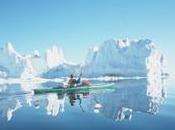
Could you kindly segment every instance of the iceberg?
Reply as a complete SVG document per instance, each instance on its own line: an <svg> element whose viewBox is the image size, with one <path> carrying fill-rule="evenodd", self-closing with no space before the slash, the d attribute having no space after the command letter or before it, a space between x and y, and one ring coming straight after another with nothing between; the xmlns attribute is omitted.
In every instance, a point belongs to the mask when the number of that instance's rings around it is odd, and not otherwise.
<svg viewBox="0 0 175 130"><path fill-rule="evenodd" d="M152 41L148 39L142 40L135 40L129 41L128 39L124 40L117 40L111 39L106 41L105 41L101 46L89 49L86 60L85 61L83 69L84 75L87 77L91 77L110 76L131 77L139 76L140 77L155 76L159 76L163 74L165 69L165 64L164 55L160 52Z"/></svg>
<svg viewBox="0 0 175 130"><path fill-rule="evenodd" d="M57 48L58 47L54 46L50 49L48 49L44 55L41 55L38 50L35 50L33 54L31 55L22 55L17 52L11 43L6 43L4 47L0 48L0 78L11 78L30 79L42 76L40 75L42 74L50 69L54 68L54 67L64 63L65 61L63 55L62 50Z"/></svg>
<svg viewBox="0 0 175 130"><path fill-rule="evenodd" d="M0 71L2 72L1 75L5 75L2 77L9 77L16 78L20 77L22 73L26 70L27 70L27 63L24 57L17 52L15 50L11 43L6 43L8 44L4 44L6 45L0 49Z"/></svg>
<svg viewBox="0 0 175 130"><path fill-rule="evenodd" d="M53 48L47 50L46 55L46 60L48 68L52 68L61 64L65 62L65 60L63 54L62 49L59 49L55 46L51 47Z"/></svg>
<svg viewBox="0 0 175 130"><path fill-rule="evenodd" d="M88 78L107 77L159 77L166 74L166 66L165 57L159 50L155 45L154 42L148 39L136 40L129 40L127 39L123 40L119 40L111 39L106 41L98 47L90 48L83 64L77 64L69 62L65 60L62 49L58 48L54 45L50 50L49 48L43 56L40 52L36 49L32 55L22 55L17 52L14 48L11 43L7 43L5 46L0 49L0 78L16 78L29 79L37 77L45 78L49 78L49 79L53 78L66 77L72 73L78 74L82 71L84 77Z"/></svg>

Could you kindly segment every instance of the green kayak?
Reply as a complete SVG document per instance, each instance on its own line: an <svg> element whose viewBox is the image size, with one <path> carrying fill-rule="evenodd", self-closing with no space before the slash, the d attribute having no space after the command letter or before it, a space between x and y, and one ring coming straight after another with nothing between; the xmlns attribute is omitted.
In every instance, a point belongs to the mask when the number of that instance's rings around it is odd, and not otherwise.
<svg viewBox="0 0 175 130"><path fill-rule="evenodd" d="M114 83L109 83L111 84L96 84L81 86L74 87L62 88L44 88L34 89L34 94L38 94L51 93L63 92L76 91L81 91L92 90L107 89L112 89L114 87Z"/></svg>

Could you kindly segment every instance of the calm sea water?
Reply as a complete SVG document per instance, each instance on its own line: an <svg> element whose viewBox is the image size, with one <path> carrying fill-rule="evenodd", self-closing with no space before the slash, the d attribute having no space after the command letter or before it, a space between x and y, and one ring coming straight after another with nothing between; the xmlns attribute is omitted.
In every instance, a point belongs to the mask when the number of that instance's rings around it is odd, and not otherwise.
<svg viewBox="0 0 175 130"><path fill-rule="evenodd" d="M24 129L33 130L56 130L54 129L64 130L114 130L118 129L123 130L166 130L175 130L175 81L174 83L167 80L158 79L150 81L145 79L141 80L127 80L119 81L115 82L115 86L114 89L98 90L93 90L88 92L64 93L56 93L40 95L34 95L30 93L26 93L32 88L39 87L47 87L54 86L54 83L48 83L36 85L30 84L25 84L3 85L0 86L0 130L20 130Z"/></svg>

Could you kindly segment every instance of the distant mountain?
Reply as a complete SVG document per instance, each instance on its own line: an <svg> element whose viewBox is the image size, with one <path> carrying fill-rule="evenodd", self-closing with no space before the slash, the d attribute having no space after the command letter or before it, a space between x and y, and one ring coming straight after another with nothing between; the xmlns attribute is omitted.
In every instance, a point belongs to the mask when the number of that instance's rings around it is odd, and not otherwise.
<svg viewBox="0 0 175 130"><path fill-rule="evenodd" d="M64 63L63 63L59 65L55 67L54 67L46 72L47 73L43 73L42 77L45 78L49 78L53 79L51 78L66 77L70 75L70 74L74 74L76 75L80 73L81 69L80 65L78 64Z"/></svg>

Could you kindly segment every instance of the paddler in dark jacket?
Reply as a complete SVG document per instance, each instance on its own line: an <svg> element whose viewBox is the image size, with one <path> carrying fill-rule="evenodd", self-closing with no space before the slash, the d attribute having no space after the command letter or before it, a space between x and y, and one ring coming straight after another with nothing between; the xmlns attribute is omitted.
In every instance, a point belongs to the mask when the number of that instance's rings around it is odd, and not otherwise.
<svg viewBox="0 0 175 130"><path fill-rule="evenodd" d="M73 73L72 75L71 73L70 78L68 82L68 87L73 87L77 84L80 83L81 77L82 74L81 73L77 81L76 78L75 80Z"/></svg>

